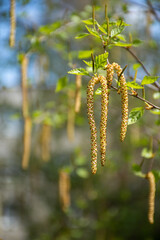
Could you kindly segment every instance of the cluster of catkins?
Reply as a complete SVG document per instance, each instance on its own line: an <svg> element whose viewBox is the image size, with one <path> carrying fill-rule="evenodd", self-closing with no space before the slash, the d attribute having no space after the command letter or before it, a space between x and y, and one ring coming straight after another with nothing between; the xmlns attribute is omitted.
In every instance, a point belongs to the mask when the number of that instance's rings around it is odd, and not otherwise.
<svg viewBox="0 0 160 240"><path fill-rule="evenodd" d="M117 63L107 64L106 69L107 73L107 77L101 76L102 75L92 77L88 84L87 91L87 103L88 117L91 133L91 170L93 174L95 174L97 170L97 130L95 121L94 116L94 85L100 82L102 91L101 96L101 112L100 133L100 142L101 160L101 164L103 167L105 163L106 153L106 138L107 116L108 112L109 94L109 90L111 87L113 78L114 70L115 69L119 80L120 86L120 90L122 102L122 120L121 125L120 140L123 141L125 137L127 129L128 115L128 98L127 87L124 75L120 66Z"/></svg>

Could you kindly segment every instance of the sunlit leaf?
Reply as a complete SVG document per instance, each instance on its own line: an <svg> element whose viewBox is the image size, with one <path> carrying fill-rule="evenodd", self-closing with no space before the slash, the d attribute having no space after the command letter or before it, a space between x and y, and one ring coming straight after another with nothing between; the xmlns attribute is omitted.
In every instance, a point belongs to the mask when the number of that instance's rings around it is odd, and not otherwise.
<svg viewBox="0 0 160 240"><path fill-rule="evenodd" d="M154 154L153 154L152 150L145 148L143 148L141 154L142 157L146 158L150 159L148 158L153 158Z"/></svg>
<svg viewBox="0 0 160 240"><path fill-rule="evenodd" d="M93 53L93 50L85 50L83 51L79 51L78 56L79 59L82 59L91 57L91 53Z"/></svg>
<svg viewBox="0 0 160 240"><path fill-rule="evenodd" d="M48 35L55 31L57 29L61 26L61 22L60 21L56 21L58 22L55 22L52 24L41 26L38 31L43 34Z"/></svg>
<svg viewBox="0 0 160 240"><path fill-rule="evenodd" d="M156 115L160 115L160 110L156 109L150 111L151 113Z"/></svg>
<svg viewBox="0 0 160 240"><path fill-rule="evenodd" d="M132 166L132 170L134 174L134 175L144 178L145 176L146 175L141 172L141 167L137 164L133 164Z"/></svg>
<svg viewBox="0 0 160 240"><path fill-rule="evenodd" d="M60 91L65 87L66 87L68 80L67 76L63 76L65 77L61 77L58 81L56 86L56 90L54 91L58 92Z"/></svg>
<svg viewBox="0 0 160 240"><path fill-rule="evenodd" d="M105 53L100 55L99 55L95 57L95 65L96 69L100 68L104 68L107 62L108 54L108 52Z"/></svg>
<svg viewBox="0 0 160 240"><path fill-rule="evenodd" d="M150 84L154 83L159 77L160 76L145 76L142 81L141 84L141 85Z"/></svg>
<svg viewBox="0 0 160 240"><path fill-rule="evenodd" d="M94 29L87 26L86 27L87 29L90 34L98 38L100 38L99 33Z"/></svg>
<svg viewBox="0 0 160 240"><path fill-rule="evenodd" d="M93 25L93 19L91 17L90 19L84 20L81 21L87 25Z"/></svg>
<svg viewBox="0 0 160 240"><path fill-rule="evenodd" d="M88 33L82 33L78 35L74 38L77 39L83 38L90 35L89 33Z"/></svg>
<svg viewBox="0 0 160 240"><path fill-rule="evenodd" d="M88 75L89 76L88 70L87 72L84 68L75 68L77 69L73 69L68 72L70 74L83 75Z"/></svg>
<svg viewBox="0 0 160 240"><path fill-rule="evenodd" d="M125 36L121 34L118 34L116 37L122 41L124 41L125 43L126 39Z"/></svg>
<svg viewBox="0 0 160 240"><path fill-rule="evenodd" d="M144 108L142 107L136 107L138 108L133 108L129 114L128 123L128 125L134 124L136 122L142 117L144 112Z"/></svg>
<svg viewBox="0 0 160 240"><path fill-rule="evenodd" d="M89 62L84 60L83 61L87 66L92 67L92 61Z"/></svg>
<svg viewBox="0 0 160 240"><path fill-rule="evenodd" d="M133 81L131 82L127 82L127 86L132 88L139 89L143 89L143 87L137 83Z"/></svg>
<svg viewBox="0 0 160 240"><path fill-rule="evenodd" d="M134 64L133 65L133 70L136 70L141 67L141 64L140 63L136 63Z"/></svg>
<svg viewBox="0 0 160 240"><path fill-rule="evenodd" d="M132 43L134 47L138 47L139 45L143 43L143 41L139 39L135 39L135 41L134 39Z"/></svg>
<svg viewBox="0 0 160 240"><path fill-rule="evenodd" d="M124 30L125 26L118 26L114 28L111 30L111 37L114 37L119 34Z"/></svg>
<svg viewBox="0 0 160 240"><path fill-rule="evenodd" d="M115 43L114 46L125 47L131 47L133 45L129 43L125 43L119 42L117 43Z"/></svg>
<svg viewBox="0 0 160 240"><path fill-rule="evenodd" d="M107 34L106 30L97 22L96 21L97 27L98 25L99 30L105 34Z"/></svg>
<svg viewBox="0 0 160 240"><path fill-rule="evenodd" d="M76 171L77 175L82 178L88 178L89 174L87 170L84 168L77 168Z"/></svg>
<svg viewBox="0 0 160 240"><path fill-rule="evenodd" d="M160 99L160 92L157 92L153 94L153 98L156 99Z"/></svg>

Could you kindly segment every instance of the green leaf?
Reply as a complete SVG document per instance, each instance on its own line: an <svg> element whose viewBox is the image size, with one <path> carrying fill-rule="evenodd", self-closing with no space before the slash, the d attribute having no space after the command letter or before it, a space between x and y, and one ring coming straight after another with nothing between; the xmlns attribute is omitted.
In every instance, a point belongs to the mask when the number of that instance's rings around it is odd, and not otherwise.
<svg viewBox="0 0 160 240"><path fill-rule="evenodd" d="M99 55L95 57L95 67L96 69L100 68L104 68L107 63L108 53L107 51L106 53Z"/></svg>
<svg viewBox="0 0 160 240"><path fill-rule="evenodd" d="M47 35L49 35L61 26L61 21L56 21L58 22L55 22L52 24L42 26L37 30L41 33Z"/></svg>
<svg viewBox="0 0 160 240"><path fill-rule="evenodd" d="M119 34L124 30L125 26L118 26L114 28L111 30L111 36L112 38Z"/></svg>
<svg viewBox="0 0 160 240"><path fill-rule="evenodd" d="M137 164L133 164L132 166L132 170L135 175L140 177L145 178L145 173L144 175L141 171L141 167Z"/></svg>
<svg viewBox="0 0 160 240"><path fill-rule="evenodd" d="M149 159L149 158L153 158L154 154L153 154L152 150L145 148L143 148L141 154L142 157Z"/></svg>
<svg viewBox="0 0 160 240"><path fill-rule="evenodd" d="M98 25L99 30L105 34L107 34L106 30L97 22L96 21L97 27Z"/></svg>
<svg viewBox="0 0 160 240"><path fill-rule="evenodd" d="M156 99L160 99L160 92L157 92L153 94L153 98Z"/></svg>
<svg viewBox="0 0 160 240"><path fill-rule="evenodd" d="M18 54L17 55L17 59L20 64L21 64L25 54L24 53L20 53Z"/></svg>
<svg viewBox="0 0 160 240"><path fill-rule="evenodd" d="M115 43L114 46L125 47L131 47L133 45L129 43L125 43L119 42L117 43Z"/></svg>
<svg viewBox="0 0 160 240"><path fill-rule="evenodd" d="M93 25L93 20L94 19L90 18L86 20L83 20L81 21L87 25ZM95 21L96 21L96 20L95 19Z"/></svg>
<svg viewBox="0 0 160 240"><path fill-rule="evenodd" d="M156 115L160 115L160 110L156 109L150 111L151 113Z"/></svg>
<svg viewBox="0 0 160 240"><path fill-rule="evenodd" d="M139 85L139 84L134 81L130 82L127 82L127 86L135 89L143 89L143 87Z"/></svg>
<svg viewBox="0 0 160 240"><path fill-rule="evenodd" d="M150 84L154 83L159 77L160 76L145 76L142 81L141 84L141 85Z"/></svg>
<svg viewBox="0 0 160 240"><path fill-rule="evenodd" d="M90 76L88 72L89 71L87 71L83 68L75 68L77 69L73 69L68 72L70 74L82 75L86 75Z"/></svg>
<svg viewBox="0 0 160 240"><path fill-rule="evenodd" d="M139 45L143 43L143 41L139 39L135 39L135 41L134 39L132 43L134 47L138 47Z"/></svg>
<svg viewBox="0 0 160 240"><path fill-rule="evenodd" d="M140 63L136 63L134 64L133 65L133 70L136 70L141 67L141 64Z"/></svg>
<svg viewBox="0 0 160 240"><path fill-rule="evenodd" d="M128 123L128 125L134 124L136 122L142 117L144 112L144 108L142 107L136 107L138 108L133 108L129 114Z"/></svg>
<svg viewBox="0 0 160 240"><path fill-rule="evenodd" d="M90 34L98 38L100 38L99 33L94 29L87 26L86 27L87 29Z"/></svg>
<svg viewBox="0 0 160 240"><path fill-rule="evenodd" d="M63 76L65 77L61 77L58 81L56 86L56 90L54 91L58 92L62 90L67 84L68 80L67 76Z"/></svg>
<svg viewBox="0 0 160 240"><path fill-rule="evenodd" d="M92 67L92 61L89 62L84 60L83 61L87 66Z"/></svg>
<svg viewBox="0 0 160 240"><path fill-rule="evenodd" d="M121 34L119 34L118 36L117 34L117 38L125 42L126 40L125 36Z"/></svg>
<svg viewBox="0 0 160 240"><path fill-rule="evenodd" d="M35 110L32 114L32 118L35 119L41 116L42 116L43 112L39 110Z"/></svg>
<svg viewBox="0 0 160 240"><path fill-rule="evenodd" d="M90 58L92 53L93 53L93 50L85 50L83 51L79 51L78 56L79 59Z"/></svg>
<svg viewBox="0 0 160 240"><path fill-rule="evenodd" d="M88 178L89 174L87 170L84 168L78 168L76 171L77 175L82 178Z"/></svg>
<svg viewBox="0 0 160 240"><path fill-rule="evenodd" d="M96 92L95 90L95 95L101 95L102 91L101 87L100 87L98 88L97 88Z"/></svg>
<svg viewBox="0 0 160 240"><path fill-rule="evenodd" d="M12 119L16 120L21 118L21 114L20 113L16 113L12 115L11 118Z"/></svg>
<svg viewBox="0 0 160 240"><path fill-rule="evenodd" d="M74 38L77 39L83 38L90 35L89 33L88 33L82 33L78 35Z"/></svg>

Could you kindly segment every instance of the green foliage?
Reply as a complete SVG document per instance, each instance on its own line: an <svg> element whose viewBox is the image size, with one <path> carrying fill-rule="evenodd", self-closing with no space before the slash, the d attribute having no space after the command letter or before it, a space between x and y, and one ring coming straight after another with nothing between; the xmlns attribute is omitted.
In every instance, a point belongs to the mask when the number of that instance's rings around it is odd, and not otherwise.
<svg viewBox="0 0 160 240"><path fill-rule="evenodd" d="M82 50L84 51L79 51L78 56L79 59L88 58L92 57L91 56L91 52L92 53L94 52L91 50Z"/></svg>
<svg viewBox="0 0 160 240"><path fill-rule="evenodd" d="M136 70L141 67L141 64L140 63L136 63L134 64L133 65L133 70Z"/></svg>
<svg viewBox="0 0 160 240"><path fill-rule="evenodd" d="M145 174L142 173L141 168L138 164L133 164L132 166L132 170L134 174L135 175L142 178L145 178Z"/></svg>
<svg viewBox="0 0 160 240"><path fill-rule="evenodd" d="M154 83L159 77L160 76L145 76L142 81L141 84L141 85L150 84Z"/></svg>
<svg viewBox="0 0 160 240"><path fill-rule="evenodd" d="M79 39L83 38L87 36L89 36L89 34L87 33L80 33L82 34L78 34L75 38L75 39Z"/></svg>
<svg viewBox="0 0 160 240"><path fill-rule="evenodd" d="M108 53L107 51L106 53L96 56L94 62L96 70L98 70L100 68L104 68L107 63Z"/></svg>
<svg viewBox="0 0 160 240"><path fill-rule="evenodd" d="M73 69L68 72L69 74L82 75L86 75L90 76L89 72L83 68L75 68L77 69Z"/></svg>
<svg viewBox="0 0 160 240"><path fill-rule="evenodd" d="M56 21L58 22L55 22L51 24L45 25L40 27L38 31L39 31L39 33L46 35L50 35L51 34L61 26L61 21Z"/></svg>
<svg viewBox="0 0 160 240"><path fill-rule="evenodd" d="M150 110L151 113L156 115L160 115L160 110L158 109L153 109L155 110Z"/></svg>
<svg viewBox="0 0 160 240"><path fill-rule="evenodd" d="M153 98L156 99L160 99L160 92L156 92L153 94Z"/></svg>
<svg viewBox="0 0 160 240"><path fill-rule="evenodd" d="M67 86L68 79L67 76L63 76L65 77L61 77L58 81L56 86L56 90L54 91L59 92L60 91Z"/></svg>
<svg viewBox="0 0 160 240"><path fill-rule="evenodd" d="M149 159L154 157L154 155L152 150L147 148L143 148L141 154L142 157Z"/></svg>
<svg viewBox="0 0 160 240"><path fill-rule="evenodd" d="M143 87L134 81L130 82L127 82L127 86L131 88L138 89L143 89Z"/></svg>
<svg viewBox="0 0 160 240"><path fill-rule="evenodd" d="M142 107L136 107L138 108L134 108L130 111L128 121L128 125L134 124L135 123L142 117L144 112L144 108Z"/></svg>

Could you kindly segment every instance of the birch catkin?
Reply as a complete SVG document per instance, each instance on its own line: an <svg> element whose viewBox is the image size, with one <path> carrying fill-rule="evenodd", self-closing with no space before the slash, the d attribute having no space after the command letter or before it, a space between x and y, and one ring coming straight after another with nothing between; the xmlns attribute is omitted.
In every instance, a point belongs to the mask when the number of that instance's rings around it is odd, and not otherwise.
<svg viewBox="0 0 160 240"><path fill-rule="evenodd" d="M74 98L75 94L74 90L70 89L69 88L68 95L68 111L67 126L67 135L70 142L73 142L75 133L75 119L74 104L73 106L74 102Z"/></svg>
<svg viewBox="0 0 160 240"><path fill-rule="evenodd" d="M23 169L27 169L28 167L29 160L30 156L30 152L31 140L31 134L32 126L32 122L30 117L26 117L24 120L24 147L22 161L22 167Z"/></svg>
<svg viewBox="0 0 160 240"><path fill-rule="evenodd" d="M42 160L46 162L49 161L50 157L50 152L51 136L51 126L47 124L44 123L42 127L41 145L42 159Z"/></svg>
<svg viewBox="0 0 160 240"><path fill-rule="evenodd" d="M63 211L67 210L70 205L70 177L65 171L61 170L59 174L59 194L61 206Z"/></svg>
<svg viewBox="0 0 160 240"><path fill-rule="evenodd" d="M28 111L29 113L28 104L28 91L27 76L28 59L29 58L25 55L24 55L22 60L21 67L21 74L22 90L22 96L23 100L22 105L22 113L24 118L27 117L28 117Z"/></svg>
<svg viewBox="0 0 160 240"><path fill-rule="evenodd" d="M105 162L106 148L106 129L107 123L108 103L108 99L107 94L108 90L106 78L102 76L94 77L89 81L87 88L87 103L88 117L91 133L91 170L93 174L95 174L97 170L97 131L95 122L94 117L94 103L93 99L94 89L95 83L96 85L99 81L101 84L102 91L101 98L101 115L100 132L100 136L101 156L101 164L103 167Z"/></svg>
<svg viewBox="0 0 160 240"><path fill-rule="evenodd" d="M155 190L156 192L155 179L154 174L152 172L148 172L146 175L147 180L148 178L149 184L149 203L148 201L149 205L148 214L148 219L149 223L153 224L154 222L154 217L155 201Z"/></svg>
<svg viewBox="0 0 160 240"><path fill-rule="evenodd" d="M76 75L76 86L75 101L75 111L77 114L80 110L81 104L81 88L82 82L81 84L82 80L82 76L80 75Z"/></svg>
<svg viewBox="0 0 160 240"><path fill-rule="evenodd" d="M16 26L15 11L15 0L10 0L10 39L9 41L10 47L14 47L15 45L15 32Z"/></svg>
<svg viewBox="0 0 160 240"><path fill-rule="evenodd" d="M114 63L112 64L116 71L117 75L119 78L120 86L121 100L122 116L121 127L120 136L120 140L123 142L125 138L127 130L128 118L128 96L126 80L125 79L124 74L120 74L122 73L122 68L116 63Z"/></svg>

